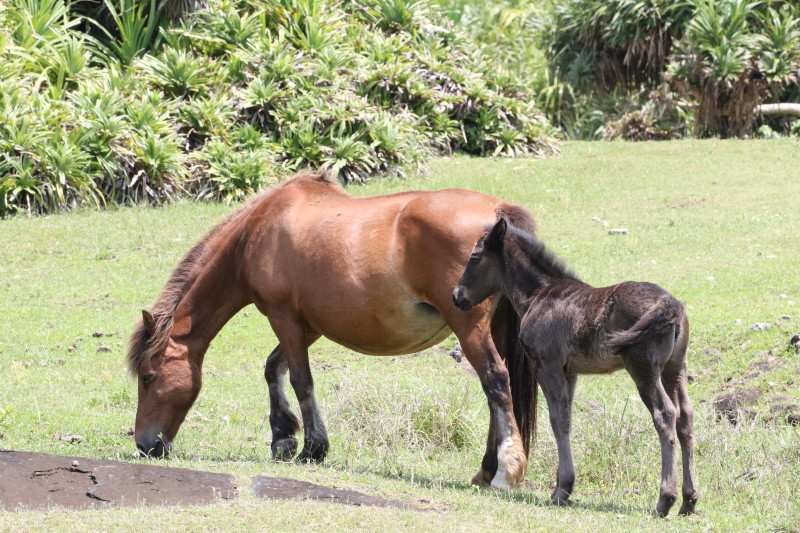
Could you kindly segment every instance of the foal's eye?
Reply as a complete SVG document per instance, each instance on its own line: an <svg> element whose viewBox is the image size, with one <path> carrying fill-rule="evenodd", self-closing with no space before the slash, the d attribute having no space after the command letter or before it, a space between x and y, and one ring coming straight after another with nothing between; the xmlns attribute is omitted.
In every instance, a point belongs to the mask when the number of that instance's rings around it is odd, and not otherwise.
<svg viewBox="0 0 800 533"><path fill-rule="evenodd" d="M155 379L156 375L157 374L151 373L147 373L149 374L143 374L141 378L144 385L148 385L150 383Z"/></svg>

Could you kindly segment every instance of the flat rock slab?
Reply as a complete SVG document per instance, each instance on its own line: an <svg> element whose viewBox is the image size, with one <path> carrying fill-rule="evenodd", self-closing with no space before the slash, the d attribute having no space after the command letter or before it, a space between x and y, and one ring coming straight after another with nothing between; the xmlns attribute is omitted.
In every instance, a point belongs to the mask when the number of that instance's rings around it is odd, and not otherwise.
<svg viewBox="0 0 800 533"><path fill-rule="evenodd" d="M228 500L236 498L237 492L232 475L144 464L59 456L47 454L0 450L0 509L12 510L17 508L42 509L57 506L79 509L95 507L136 506L193 505L209 503L223 499Z"/></svg>
<svg viewBox="0 0 800 533"><path fill-rule="evenodd" d="M386 499L372 496L351 490L328 487L294 479L262 476L254 476L252 480L253 489L257 497L267 499L286 499L305 500L309 499L359 506L366 505L371 506L392 507L410 510L422 510L396 500Z"/></svg>

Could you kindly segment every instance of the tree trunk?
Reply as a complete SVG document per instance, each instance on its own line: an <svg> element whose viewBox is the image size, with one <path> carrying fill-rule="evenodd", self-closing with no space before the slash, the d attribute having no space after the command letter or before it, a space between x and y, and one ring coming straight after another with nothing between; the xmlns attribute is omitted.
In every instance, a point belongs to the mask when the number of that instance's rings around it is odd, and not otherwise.
<svg viewBox="0 0 800 533"><path fill-rule="evenodd" d="M788 114L796 117L800 117L800 103L776 103L772 104L762 104L755 107L755 114L767 115L770 114Z"/></svg>

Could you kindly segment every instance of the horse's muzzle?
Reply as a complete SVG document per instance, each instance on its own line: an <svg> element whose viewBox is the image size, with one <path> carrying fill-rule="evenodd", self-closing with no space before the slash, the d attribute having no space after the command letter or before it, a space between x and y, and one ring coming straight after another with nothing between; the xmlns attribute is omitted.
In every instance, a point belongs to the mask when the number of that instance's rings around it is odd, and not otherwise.
<svg viewBox="0 0 800 533"><path fill-rule="evenodd" d="M155 442L151 444L147 444L140 442L135 443L141 457L158 458L167 458L169 454L170 448L169 444L165 444L161 438L157 438Z"/></svg>
<svg viewBox="0 0 800 533"><path fill-rule="evenodd" d="M456 307L464 311L468 310L473 306L465 296L464 292L461 287L456 287L453 294L453 301Z"/></svg>

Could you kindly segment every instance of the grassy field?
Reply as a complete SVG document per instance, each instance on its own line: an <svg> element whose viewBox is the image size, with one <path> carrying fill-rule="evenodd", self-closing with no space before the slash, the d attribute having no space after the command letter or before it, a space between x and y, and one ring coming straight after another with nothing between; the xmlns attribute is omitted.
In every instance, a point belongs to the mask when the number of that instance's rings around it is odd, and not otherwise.
<svg viewBox="0 0 800 533"><path fill-rule="evenodd" d="M468 483L478 468L489 418L480 385L447 355L455 339L419 354L388 358L363 357L324 340L312 348L312 366L333 446L325 464L311 467L269 462L267 396L261 365L276 343L265 318L251 307L235 317L211 345L204 367L204 389L177 438L175 452L167 465L234 473L242 490L238 501L198 508L128 509L0 513L0 530L187 530L474 531L478 529L572 531L799 531L800 523L800 430L772 419L770 399L783 394L800 401L800 356L788 348L790 336L800 331L800 277L798 271L800 144L788 141L689 141L652 144L569 143L560 157L546 160L453 158L434 161L426 177L378 182L348 189L354 195L371 195L418 188L465 187L527 206L538 219L540 236L590 284L603 285L630 279L656 282L671 291L688 306L692 330L690 350L691 395L696 407L697 465L701 496L697 516L652 521L647 514L656 501L660 472L658 438L627 374L580 379L576 398L573 442L578 479L572 507L552 508L547 499L555 479L556 451L542 400L538 438L522 488L510 493L475 490ZM187 203L161 208L138 208L0 220L0 448L134 461L134 443L129 434L136 407L136 385L124 369L125 342L142 308L151 305L172 268L193 243L233 207ZM286 476L403 500L430 512L339 506L313 502L267 502L253 498L249 479L256 474ZM712 403L717 395L747 389L758 391L757 418L734 426L716 419ZM65 443L57 435L81 435L81 442ZM608 235L609 228L628 228L628 235ZM754 323L770 324L768 331L750 330Z"/></svg>

